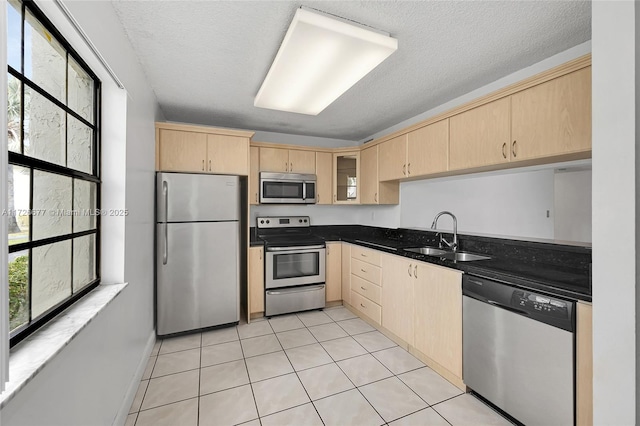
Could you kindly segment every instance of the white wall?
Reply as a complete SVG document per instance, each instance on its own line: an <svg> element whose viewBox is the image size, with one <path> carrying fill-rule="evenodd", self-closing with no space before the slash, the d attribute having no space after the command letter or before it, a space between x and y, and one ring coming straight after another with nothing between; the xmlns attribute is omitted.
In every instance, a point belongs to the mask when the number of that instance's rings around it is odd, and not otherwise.
<svg viewBox="0 0 640 426"><path fill-rule="evenodd" d="M261 131L256 131L252 139L253 141L266 142L289 144L306 146L327 147L339 147L356 146L360 143L356 141L309 136L290 134Z"/></svg>
<svg viewBox="0 0 640 426"><path fill-rule="evenodd" d="M452 211L456 216L458 223L458 231L462 233L479 233L549 239L553 239L553 218L546 215L547 211L553 212L554 174L553 168L539 171L506 174L434 179L403 183L401 187L401 218L400 223L402 227L417 227L428 228L437 213L444 210ZM451 229L451 219L444 217L438 221L438 229Z"/></svg>
<svg viewBox="0 0 640 426"><path fill-rule="evenodd" d="M598 2L593 2L592 11L593 58L592 65L593 110L592 114L593 154L593 287L594 425L630 425L638 423L638 396L638 301L637 286L638 272L638 226L637 197L638 178L637 121L639 93L636 81L639 71L636 65L639 53L636 44L640 27L636 21L638 4L634 2Z"/></svg>
<svg viewBox="0 0 640 426"><path fill-rule="evenodd" d="M554 175L554 238L558 240L584 242L592 242L592 174L590 170L566 171L557 171Z"/></svg>
<svg viewBox="0 0 640 426"><path fill-rule="evenodd" d="M252 206L250 210L250 226L255 226L256 222L256 216L310 216L312 225L335 225L356 224L387 227L393 228L398 226L399 220L399 210L398 206L356 206L310 205L306 206L284 205L261 205L259 206Z"/></svg>
<svg viewBox="0 0 640 426"><path fill-rule="evenodd" d="M115 421L123 422L139 380L140 367L144 368L149 344L153 342L153 193L155 120L162 120L154 94L150 88L117 18L109 2L69 1L64 2L127 88L117 93L113 83L70 26L53 2L42 1L38 4L103 81L106 99L119 108L119 116L112 111L104 111L104 125L107 132L103 137L104 159L103 208L128 208L129 217L103 221L102 272L106 282L129 281L129 286L22 390L0 413L2 422L6 424L110 424ZM4 23L0 23L0 30L4 31ZM116 146L106 145L108 140Z"/></svg>

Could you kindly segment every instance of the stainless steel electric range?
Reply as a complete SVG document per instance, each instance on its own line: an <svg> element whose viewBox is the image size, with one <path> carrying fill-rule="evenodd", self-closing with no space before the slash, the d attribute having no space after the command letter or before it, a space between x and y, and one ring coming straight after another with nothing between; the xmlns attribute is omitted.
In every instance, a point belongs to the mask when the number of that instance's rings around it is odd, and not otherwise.
<svg viewBox="0 0 640 426"><path fill-rule="evenodd" d="M321 238L312 235L310 227L310 218L306 216L291 216L289 217L257 217L256 222L257 236L265 242L265 316L269 316L315 309L325 308L325 241Z"/></svg>

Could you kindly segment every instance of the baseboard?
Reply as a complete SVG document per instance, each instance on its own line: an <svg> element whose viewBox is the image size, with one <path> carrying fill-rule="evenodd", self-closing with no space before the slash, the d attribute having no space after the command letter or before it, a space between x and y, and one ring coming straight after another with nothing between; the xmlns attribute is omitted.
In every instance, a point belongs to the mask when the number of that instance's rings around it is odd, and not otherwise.
<svg viewBox="0 0 640 426"><path fill-rule="evenodd" d="M152 352L156 341L156 334L154 329L149 337L143 353L143 356L140 361L123 400L123 402L113 423L113 426L124 426L136 393Z"/></svg>

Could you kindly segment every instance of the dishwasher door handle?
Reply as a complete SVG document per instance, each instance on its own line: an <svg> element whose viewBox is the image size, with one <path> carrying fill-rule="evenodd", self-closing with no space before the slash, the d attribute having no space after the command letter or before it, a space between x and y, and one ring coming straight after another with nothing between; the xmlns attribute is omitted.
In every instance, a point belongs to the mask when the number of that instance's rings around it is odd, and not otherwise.
<svg viewBox="0 0 640 426"><path fill-rule="evenodd" d="M488 303L492 305L506 310L515 313L523 315L529 316L529 312L515 308L510 306L506 306L498 302L491 300L487 300L487 304Z"/></svg>

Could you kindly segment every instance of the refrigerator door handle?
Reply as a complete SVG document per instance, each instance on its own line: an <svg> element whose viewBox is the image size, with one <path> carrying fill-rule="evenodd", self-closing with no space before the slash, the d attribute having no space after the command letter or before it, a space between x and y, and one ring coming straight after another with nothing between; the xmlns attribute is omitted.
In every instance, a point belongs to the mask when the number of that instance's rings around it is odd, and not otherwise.
<svg viewBox="0 0 640 426"><path fill-rule="evenodd" d="M168 223L167 225L168 217L168 183L164 180L162 184L163 186L163 192L165 208L164 217L165 215L164 230L164 244L163 261L163 265L166 265L168 261Z"/></svg>

